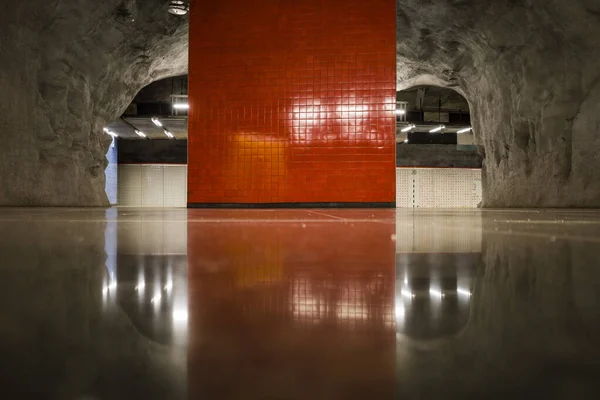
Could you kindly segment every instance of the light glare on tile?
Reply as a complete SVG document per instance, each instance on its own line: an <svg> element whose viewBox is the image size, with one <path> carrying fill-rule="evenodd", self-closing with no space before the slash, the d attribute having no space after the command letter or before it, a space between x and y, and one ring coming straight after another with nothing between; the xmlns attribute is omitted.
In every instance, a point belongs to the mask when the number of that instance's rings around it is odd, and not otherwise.
<svg viewBox="0 0 600 400"><path fill-rule="evenodd" d="M178 309L174 310L172 315L174 323L175 322L181 322L185 323L188 322L188 311L183 309L177 310Z"/></svg>

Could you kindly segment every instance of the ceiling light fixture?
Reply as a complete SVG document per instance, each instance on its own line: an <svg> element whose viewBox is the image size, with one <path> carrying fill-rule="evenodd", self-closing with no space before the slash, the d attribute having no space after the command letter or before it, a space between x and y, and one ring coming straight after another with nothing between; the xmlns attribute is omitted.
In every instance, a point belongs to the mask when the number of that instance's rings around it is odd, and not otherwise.
<svg viewBox="0 0 600 400"><path fill-rule="evenodd" d="M429 131L430 133L434 133L442 131L444 128L445 130L445 126L441 125Z"/></svg>
<svg viewBox="0 0 600 400"><path fill-rule="evenodd" d="M181 16L186 15L188 12L189 8L186 3L187 3L187 1L179 0L171 0L168 8L168 12L174 15Z"/></svg>
<svg viewBox="0 0 600 400"><path fill-rule="evenodd" d="M189 109L189 104L185 103L178 103L180 104L175 104L174 103L173 108L181 110L185 110Z"/></svg>
<svg viewBox="0 0 600 400"><path fill-rule="evenodd" d="M402 109L396 109L396 115L404 115L406 114L406 110Z"/></svg>
<svg viewBox="0 0 600 400"><path fill-rule="evenodd" d="M171 132L166 129L164 129L164 131L165 135L171 139L175 138L174 137L174 136Z"/></svg>
<svg viewBox="0 0 600 400"><path fill-rule="evenodd" d="M118 136L118 135L109 129L107 128L103 128L104 132L114 138L117 138Z"/></svg>
<svg viewBox="0 0 600 400"><path fill-rule="evenodd" d="M466 133L472 130L472 128L470 127L466 128L465 128L457 131L458 134Z"/></svg>
<svg viewBox="0 0 600 400"><path fill-rule="evenodd" d="M145 134L142 132L138 130L135 130L135 133L139 136L145 138L147 137L146 134Z"/></svg>
<svg viewBox="0 0 600 400"><path fill-rule="evenodd" d="M158 127L162 127L163 125L157 117L153 117L152 119L151 117L151 121L155 124L154 125Z"/></svg>
<svg viewBox="0 0 600 400"><path fill-rule="evenodd" d="M405 133L408 132L416 127L414 124L412 124L402 129L401 132Z"/></svg>

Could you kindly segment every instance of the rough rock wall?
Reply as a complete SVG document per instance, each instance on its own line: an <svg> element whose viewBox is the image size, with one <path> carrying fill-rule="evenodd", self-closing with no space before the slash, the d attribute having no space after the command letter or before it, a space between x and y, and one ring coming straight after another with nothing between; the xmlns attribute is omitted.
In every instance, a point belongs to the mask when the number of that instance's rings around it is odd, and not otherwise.
<svg viewBox="0 0 600 400"><path fill-rule="evenodd" d="M105 154L110 141L102 128L110 121L119 116L140 89L151 82L167 76L183 74L187 71L187 19L167 14L167 0L108 0L104 1L82 0L30 0L0 3L0 96L0 124L2 128L2 145L0 160L0 205L101 206L108 204L104 189Z"/></svg>
<svg viewBox="0 0 600 400"><path fill-rule="evenodd" d="M398 89L402 90L418 84L426 84L453 87L468 99L479 148L484 157L484 207L536 207L555 206L600 207L600 156L596 156L600 137L600 0L573 0L566 2L539 0L436 0L425 2L418 0L398 0L398 41Z"/></svg>

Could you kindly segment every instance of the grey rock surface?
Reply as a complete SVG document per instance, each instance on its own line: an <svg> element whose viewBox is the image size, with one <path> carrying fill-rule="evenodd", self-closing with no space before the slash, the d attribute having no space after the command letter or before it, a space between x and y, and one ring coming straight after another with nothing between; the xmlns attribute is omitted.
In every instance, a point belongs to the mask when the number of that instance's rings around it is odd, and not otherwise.
<svg viewBox="0 0 600 400"><path fill-rule="evenodd" d="M484 159L484 207L600 207L600 158L597 154L600 139L600 0L575 0L564 2L537 0L437 0L425 2L418 0L399 0L397 12L397 77L399 90L423 84L454 88L468 99L477 142Z"/></svg>
<svg viewBox="0 0 600 400"><path fill-rule="evenodd" d="M452 87L468 99L477 140L484 162L484 207L600 207L600 158L596 150L600 142L600 2L596 0L573 0L566 2L539 0L398 0L397 22L398 90L420 85ZM0 163L0 205L107 206L104 185L105 151L110 139L101 132L104 125L119 116L140 89L154 80L187 72L187 20L167 14L165 0L68 0L3 1L0 5L0 95L0 123L3 129Z"/></svg>
<svg viewBox="0 0 600 400"><path fill-rule="evenodd" d="M0 71L0 123L3 129L0 163L0 205L47 206L108 206L104 188L105 154L111 138L103 133L103 127L121 114L139 90L151 82L168 76L179 75L187 71L187 18L176 17L167 13L168 2L159 0L108 0L99 2L91 0L26 0L0 3L0 57L2 64Z"/></svg>

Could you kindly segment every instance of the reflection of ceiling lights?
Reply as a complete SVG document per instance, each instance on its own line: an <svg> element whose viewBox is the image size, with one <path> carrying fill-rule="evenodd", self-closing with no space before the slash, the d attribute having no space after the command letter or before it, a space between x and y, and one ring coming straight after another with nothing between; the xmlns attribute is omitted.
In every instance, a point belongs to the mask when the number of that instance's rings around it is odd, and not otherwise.
<svg viewBox="0 0 600 400"><path fill-rule="evenodd" d="M416 127L414 124L412 124L402 129L402 130L400 131L405 133L410 131Z"/></svg>
<svg viewBox="0 0 600 400"><path fill-rule="evenodd" d="M174 15L180 16L185 15L188 13L188 8L187 1L179 0L171 0L169 5L168 12Z"/></svg>
<svg viewBox="0 0 600 400"><path fill-rule="evenodd" d="M444 128L445 130L445 126L441 125L429 131L430 133L434 133L442 131Z"/></svg>
<svg viewBox="0 0 600 400"><path fill-rule="evenodd" d="M118 135L109 129L108 128L104 128L104 132L114 138L118 137Z"/></svg>
<svg viewBox="0 0 600 400"><path fill-rule="evenodd" d="M151 299L151 303L152 303L156 304L161 302L162 298L161 294L159 294L161 293L157 294Z"/></svg>
<svg viewBox="0 0 600 400"><path fill-rule="evenodd" d="M188 320L188 311L184 309L175 309L172 315L174 323L175 322L187 322Z"/></svg>
<svg viewBox="0 0 600 400"><path fill-rule="evenodd" d="M457 131L457 134L460 134L470 132L472 128L470 127L466 128L465 128Z"/></svg>

